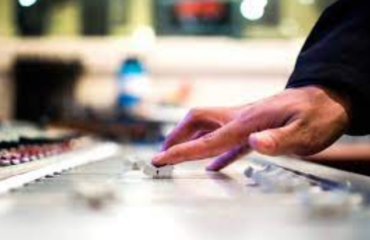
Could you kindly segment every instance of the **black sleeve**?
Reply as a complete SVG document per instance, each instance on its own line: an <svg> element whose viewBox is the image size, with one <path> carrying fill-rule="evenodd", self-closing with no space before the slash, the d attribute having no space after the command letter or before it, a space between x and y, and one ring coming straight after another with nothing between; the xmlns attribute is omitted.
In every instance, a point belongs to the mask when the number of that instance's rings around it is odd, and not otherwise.
<svg viewBox="0 0 370 240"><path fill-rule="evenodd" d="M351 101L351 124L346 134L357 135L370 134L370 0L339 0L327 9L323 14L309 36L300 53L293 73L288 81L287 88L300 87L310 85L320 85L347 95Z"/></svg>

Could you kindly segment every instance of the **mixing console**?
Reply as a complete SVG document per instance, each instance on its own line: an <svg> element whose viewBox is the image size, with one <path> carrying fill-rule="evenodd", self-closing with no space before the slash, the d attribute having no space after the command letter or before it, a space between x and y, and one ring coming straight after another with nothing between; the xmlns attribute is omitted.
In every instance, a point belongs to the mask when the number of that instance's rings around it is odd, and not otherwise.
<svg viewBox="0 0 370 240"><path fill-rule="evenodd" d="M13 147L8 149L4 149L0 151L0 166L4 166L15 165L28 162L42 159L46 157L55 155L71 150L73 147L70 140L64 140L59 143L51 144L33 144L21 145L17 147Z"/></svg>
<svg viewBox="0 0 370 240"><path fill-rule="evenodd" d="M3 124L0 128L0 166L5 166L16 165L38 160L72 150L78 145L79 140L77 136L48 133L37 128L35 126L23 123L9 124Z"/></svg>
<svg viewBox="0 0 370 240"><path fill-rule="evenodd" d="M253 154L227 168L224 172L206 172L204 162L191 162L175 166L153 167L150 163L150 157L156 150L156 146L145 146L123 145L78 137L58 138L47 135L43 132L25 137L22 130L18 137L12 136L12 141L3 141L2 161L9 161L0 168L0 238L10 240L52 239L56 240L75 239L121 239L125 238L140 239L227 239L276 240L296 239L311 240L332 238L336 240L369 239L370 210L369 206L370 178L289 158L274 158ZM19 159L35 157L27 161Z"/></svg>
<svg viewBox="0 0 370 240"><path fill-rule="evenodd" d="M0 193L4 193L16 188L22 187L24 185L36 180L55 175L79 165L95 161L110 155L119 147L108 143L104 144L96 140L73 133L64 131L46 131L31 124L25 123L17 122L15 123L2 123L0 126Z"/></svg>

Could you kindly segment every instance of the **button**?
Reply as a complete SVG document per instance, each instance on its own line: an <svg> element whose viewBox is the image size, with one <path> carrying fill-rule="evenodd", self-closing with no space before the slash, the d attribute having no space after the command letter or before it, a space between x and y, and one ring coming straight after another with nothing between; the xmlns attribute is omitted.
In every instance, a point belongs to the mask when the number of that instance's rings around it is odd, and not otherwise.
<svg viewBox="0 0 370 240"><path fill-rule="evenodd" d="M245 175L251 179L260 186L263 191L268 192L275 192L286 193L306 190L311 187L310 180L306 178L283 168L273 165L269 165L259 169L252 167L247 168L244 172Z"/></svg>
<svg viewBox="0 0 370 240"><path fill-rule="evenodd" d="M155 179L164 179L171 178L174 168L172 165L168 165L161 167L156 167L154 166L150 163L145 163L142 170L144 174L151 177Z"/></svg>

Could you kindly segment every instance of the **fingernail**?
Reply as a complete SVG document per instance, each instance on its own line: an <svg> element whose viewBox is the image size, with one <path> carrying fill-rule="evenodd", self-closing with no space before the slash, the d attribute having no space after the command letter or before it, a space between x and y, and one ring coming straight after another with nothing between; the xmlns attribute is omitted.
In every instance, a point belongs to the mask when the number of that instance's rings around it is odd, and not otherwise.
<svg viewBox="0 0 370 240"><path fill-rule="evenodd" d="M220 167L219 165L221 165L217 162L212 162L212 163L207 165L206 168L207 171L218 171Z"/></svg>
<svg viewBox="0 0 370 240"><path fill-rule="evenodd" d="M206 170L209 171L215 172L219 170L218 169L216 165L215 167L212 163L211 165L206 166Z"/></svg>

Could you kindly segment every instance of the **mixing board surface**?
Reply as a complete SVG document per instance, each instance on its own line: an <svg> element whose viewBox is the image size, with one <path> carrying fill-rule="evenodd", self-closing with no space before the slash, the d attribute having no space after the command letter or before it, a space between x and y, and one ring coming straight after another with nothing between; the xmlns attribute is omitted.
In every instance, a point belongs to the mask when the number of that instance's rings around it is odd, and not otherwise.
<svg viewBox="0 0 370 240"><path fill-rule="evenodd" d="M299 167L292 169L286 167L293 160L283 159L270 159L263 156L253 155L235 164L222 173L205 172L203 162L182 164L176 167L170 178L156 179L145 174L140 167L134 165L134 161L148 161L154 150L148 147L123 147L110 143L101 143L90 148L61 155L62 161L75 161L85 159L83 164L79 164L60 174L40 179L3 195L0 199L0 232L7 240L30 239L118 239L126 238L139 239L325 239L368 239L370 232L367 227L370 223L370 213L367 208L365 189L360 192L353 190L359 182L361 186L370 181L365 177L301 162L296 162ZM321 170L322 177L313 175L308 172ZM337 176L345 176L345 181L336 181ZM307 174L298 168L308 169ZM100 160L91 158L98 155Z"/></svg>
<svg viewBox="0 0 370 240"><path fill-rule="evenodd" d="M56 240L73 239L193 239L275 239L333 239L337 240L362 239L369 239L370 231L368 227L370 223L369 198L370 178L288 158L274 158L253 154L234 164L223 172L218 173L205 171L203 162L186 163L175 167L167 166L157 169L150 165L150 158L155 151L154 146L124 146L113 143L78 137L66 138L58 138L38 132L23 129L16 134L9 130L10 134L0 141L1 148L0 155L0 215L0 239L15 240L52 239ZM29 161L20 161L25 157Z"/></svg>

